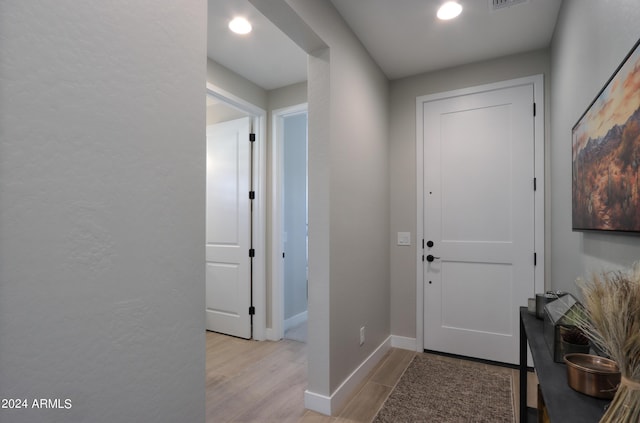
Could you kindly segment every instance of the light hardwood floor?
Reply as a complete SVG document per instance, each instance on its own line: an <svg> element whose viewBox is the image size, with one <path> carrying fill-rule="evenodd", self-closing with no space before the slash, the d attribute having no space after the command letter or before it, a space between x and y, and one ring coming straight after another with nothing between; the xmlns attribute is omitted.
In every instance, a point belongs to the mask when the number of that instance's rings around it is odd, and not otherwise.
<svg viewBox="0 0 640 423"><path fill-rule="evenodd" d="M259 423L370 423L416 353L410 351L392 348L364 380L337 416L329 417L304 409L303 393L306 387L306 344L297 341L283 340L279 342L264 341L260 342L244 340L207 331L206 390L206 407L207 423L226 423L230 422ZM517 408L517 370L504 370L513 372L514 404ZM528 392L535 393L535 380L530 378ZM531 407L536 405L535 395L530 394L528 400Z"/></svg>

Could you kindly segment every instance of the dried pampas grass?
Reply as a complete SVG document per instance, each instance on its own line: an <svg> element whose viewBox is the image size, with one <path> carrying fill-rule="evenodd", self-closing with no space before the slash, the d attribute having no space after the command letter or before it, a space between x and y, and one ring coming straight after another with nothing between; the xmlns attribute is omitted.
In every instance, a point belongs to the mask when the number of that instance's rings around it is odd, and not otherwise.
<svg viewBox="0 0 640 423"><path fill-rule="evenodd" d="M622 381L612 402L600 422L605 423L640 423L640 266L637 262L633 269L628 272L617 271L595 274L587 281L579 279L577 283L584 297L585 315L576 317L576 325L584 331L594 344L618 364L622 377Z"/></svg>

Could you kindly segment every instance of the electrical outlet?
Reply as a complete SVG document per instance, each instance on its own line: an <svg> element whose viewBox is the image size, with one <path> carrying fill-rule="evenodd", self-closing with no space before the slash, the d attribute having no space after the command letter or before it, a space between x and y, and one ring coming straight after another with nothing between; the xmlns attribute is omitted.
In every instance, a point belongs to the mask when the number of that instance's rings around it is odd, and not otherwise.
<svg viewBox="0 0 640 423"><path fill-rule="evenodd" d="M364 326L360 328L360 345L363 345L365 341L365 328Z"/></svg>

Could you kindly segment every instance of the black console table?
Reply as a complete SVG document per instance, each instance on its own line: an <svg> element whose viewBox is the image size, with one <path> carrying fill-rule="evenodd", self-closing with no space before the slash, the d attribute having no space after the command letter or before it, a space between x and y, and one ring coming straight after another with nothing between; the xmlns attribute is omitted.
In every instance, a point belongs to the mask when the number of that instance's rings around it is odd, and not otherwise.
<svg viewBox="0 0 640 423"><path fill-rule="evenodd" d="M520 364L519 368L520 378L520 422L527 422L527 342L528 340L543 399L547 409L548 416L552 423L597 423L604 413L604 407L610 401L597 399L577 392L570 388L567 381L565 364L554 362L543 335L543 322L528 312L526 307L520 307Z"/></svg>

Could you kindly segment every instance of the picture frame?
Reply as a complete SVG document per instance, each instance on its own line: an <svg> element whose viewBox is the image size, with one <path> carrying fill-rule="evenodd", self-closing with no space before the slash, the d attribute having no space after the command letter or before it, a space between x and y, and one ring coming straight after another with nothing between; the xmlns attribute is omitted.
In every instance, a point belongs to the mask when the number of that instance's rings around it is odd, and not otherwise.
<svg viewBox="0 0 640 423"><path fill-rule="evenodd" d="M640 233L640 38L589 106L572 128L572 230L577 231L600 231Z"/></svg>

